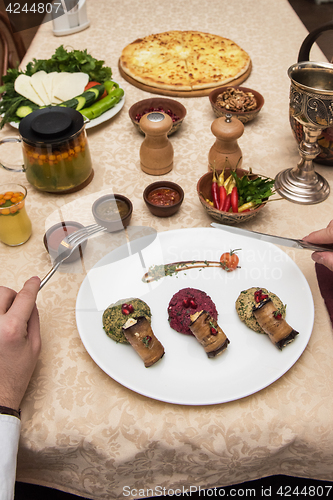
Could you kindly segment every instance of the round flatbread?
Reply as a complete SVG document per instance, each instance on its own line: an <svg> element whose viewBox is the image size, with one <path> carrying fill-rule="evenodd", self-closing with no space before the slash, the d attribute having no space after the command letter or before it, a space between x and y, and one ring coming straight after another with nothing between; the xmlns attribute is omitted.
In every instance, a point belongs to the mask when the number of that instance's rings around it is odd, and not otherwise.
<svg viewBox="0 0 333 500"><path fill-rule="evenodd" d="M164 33L154 34L134 41L123 49L119 62L120 68L128 75L135 80L146 85L167 90L184 91L199 90L221 86L244 75L250 66L250 57L244 50L231 40L217 35L195 31L169 31Z"/></svg>
<svg viewBox="0 0 333 500"><path fill-rule="evenodd" d="M122 332L122 328L128 319L143 316L151 323L151 311L148 305L140 299L136 298L132 298L130 299L126 299L120 300L114 304L112 304L104 311L102 319L103 323L103 328L106 334L116 342L128 344L129 343ZM132 305L133 311L128 314L124 314L122 311L123 304Z"/></svg>
<svg viewBox="0 0 333 500"><path fill-rule="evenodd" d="M257 287L253 287L246 290L242 291L236 301L236 310L240 318L249 328L258 333L265 333L255 318L253 314L253 308L256 304L254 296L254 293L259 290L262 290L263 294L267 294L269 296L277 310L277 311L281 313L283 318L285 318L286 312L286 307L279 298L278 296L264 288Z"/></svg>

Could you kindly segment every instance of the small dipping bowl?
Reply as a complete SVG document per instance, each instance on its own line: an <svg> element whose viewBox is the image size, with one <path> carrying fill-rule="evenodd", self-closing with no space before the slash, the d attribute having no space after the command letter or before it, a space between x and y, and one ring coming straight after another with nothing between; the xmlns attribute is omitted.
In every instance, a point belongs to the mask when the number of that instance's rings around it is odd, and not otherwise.
<svg viewBox="0 0 333 500"><path fill-rule="evenodd" d="M132 202L125 196L118 194L108 194L99 198L93 203L92 212L96 223L106 228L108 232L114 232L122 230L129 225L133 210Z"/></svg>
<svg viewBox="0 0 333 500"><path fill-rule="evenodd" d="M56 224L49 228L44 235L44 245L49 254L54 260L58 255L58 249L61 241L71 234L85 226L77 222L73 221L65 221ZM74 251L71 256L67 258L64 262L64 264L68 264L80 259L87 244L87 240L76 249Z"/></svg>
<svg viewBox="0 0 333 500"><path fill-rule="evenodd" d="M147 186L143 193L144 200L148 208L153 215L160 217L168 217L174 215L179 209L184 199L184 190L177 184L170 181L157 181ZM164 191L175 191L175 199L170 202L167 199L170 193ZM156 201L154 203L154 196Z"/></svg>

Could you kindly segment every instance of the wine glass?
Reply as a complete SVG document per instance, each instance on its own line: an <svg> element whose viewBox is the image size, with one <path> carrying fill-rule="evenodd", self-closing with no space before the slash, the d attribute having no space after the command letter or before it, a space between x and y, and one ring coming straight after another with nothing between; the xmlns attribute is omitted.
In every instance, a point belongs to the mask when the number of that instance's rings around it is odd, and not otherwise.
<svg viewBox="0 0 333 500"><path fill-rule="evenodd" d="M303 126L304 136L299 146L299 152L301 159L296 167L287 169L278 173L275 179L275 188L280 195L293 202L304 204L315 204L323 201L329 196L330 190L328 182L319 174L314 169L313 161L320 152L320 148L317 141L322 131L333 124L333 64L327 63L302 62L289 67L288 74L291 81L290 96L290 115Z"/></svg>

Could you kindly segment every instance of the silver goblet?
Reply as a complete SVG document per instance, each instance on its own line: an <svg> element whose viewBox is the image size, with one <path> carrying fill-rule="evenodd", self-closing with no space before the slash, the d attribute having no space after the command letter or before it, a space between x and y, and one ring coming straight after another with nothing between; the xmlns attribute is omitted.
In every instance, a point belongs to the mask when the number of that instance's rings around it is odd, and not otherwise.
<svg viewBox="0 0 333 500"><path fill-rule="evenodd" d="M296 167L281 171L275 178L275 187L277 192L285 198L296 203L311 204L322 202L328 197L330 190L328 182L314 170L313 159L321 152L317 140L323 130L333 124L333 64L327 63L301 62L290 67L287 74L291 80L290 97L290 115L303 126L304 137L299 146L300 161Z"/></svg>

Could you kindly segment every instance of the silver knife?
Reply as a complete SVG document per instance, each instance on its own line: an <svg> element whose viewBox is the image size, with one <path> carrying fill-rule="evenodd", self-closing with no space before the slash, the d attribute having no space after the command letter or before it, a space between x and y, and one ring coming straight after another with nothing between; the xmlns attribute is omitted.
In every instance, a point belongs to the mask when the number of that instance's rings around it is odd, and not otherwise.
<svg viewBox="0 0 333 500"><path fill-rule="evenodd" d="M333 244L320 244L316 245L299 239L295 239L271 235L266 234L249 230L243 229L237 227L224 225L216 223L212 223L211 226L215 228L221 229L238 235L245 236L269 242L274 244L301 249L307 249L315 251L333 251Z"/></svg>

